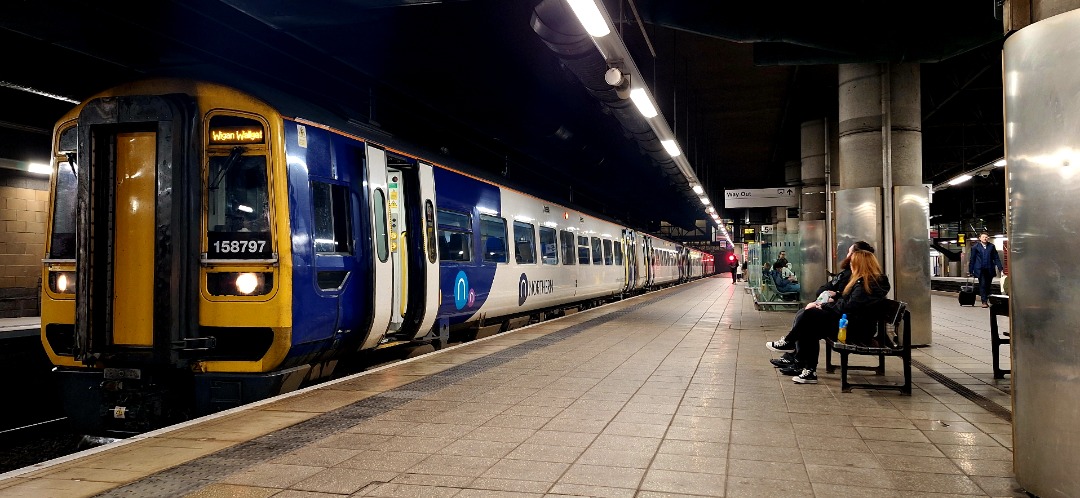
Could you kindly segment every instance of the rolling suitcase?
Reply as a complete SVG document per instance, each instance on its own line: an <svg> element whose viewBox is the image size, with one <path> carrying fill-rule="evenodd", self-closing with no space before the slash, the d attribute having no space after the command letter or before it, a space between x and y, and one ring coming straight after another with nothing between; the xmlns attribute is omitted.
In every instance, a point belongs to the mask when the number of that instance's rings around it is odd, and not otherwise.
<svg viewBox="0 0 1080 498"><path fill-rule="evenodd" d="M960 291L958 297L959 304L962 306L975 306L976 295L973 282L969 281L960 286Z"/></svg>

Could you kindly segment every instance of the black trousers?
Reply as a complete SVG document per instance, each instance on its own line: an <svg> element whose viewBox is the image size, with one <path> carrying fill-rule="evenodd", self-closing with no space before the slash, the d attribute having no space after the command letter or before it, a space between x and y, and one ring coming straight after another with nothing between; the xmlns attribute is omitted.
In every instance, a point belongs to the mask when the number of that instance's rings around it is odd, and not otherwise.
<svg viewBox="0 0 1080 498"><path fill-rule="evenodd" d="M992 286L992 281L995 274L994 270L990 268L983 268L976 273L979 281L979 293L982 304L987 304L988 300L988 295L990 294Z"/></svg>
<svg viewBox="0 0 1080 498"><path fill-rule="evenodd" d="M733 284L737 282L737 269L731 269L730 271Z"/></svg>
<svg viewBox="0 0 1080 498"><path fill-rule="evenodd" d="M840 315L829 309L814 308L804 309L797 313L792 329L786 337L795 341L796 347L795 356L800 365L811 370L816 370L820 349L820 341L827 337L837 339Z"/></svg>

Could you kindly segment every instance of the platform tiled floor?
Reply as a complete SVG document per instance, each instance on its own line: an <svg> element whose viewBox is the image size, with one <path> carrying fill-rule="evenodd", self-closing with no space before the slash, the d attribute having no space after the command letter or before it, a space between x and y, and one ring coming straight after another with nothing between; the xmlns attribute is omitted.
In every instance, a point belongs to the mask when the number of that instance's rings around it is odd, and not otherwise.
<svg viewBox="0 0 1080 498"><path fill-rule="evenodd" d="M781 336L794 313L755 311L751 296L725 278L711 278L523 329L370 372L281 399L210 417L36 469L0 475L0 496L58 496L327 497L352 496L677 496L1023 496L1012 477L1011 426L1006 420L915 369L915 390L910 398L891 391L840 392L838 375L819 371L820 385L797 385L771 367L764 342ZM987 310L959 307L951 295L932 296L934 345L917 350L915 359L989 401L1009 409L1008 379L995 381L991 374ZM896 381L899 363L889 362L889 377Z"/></svg>

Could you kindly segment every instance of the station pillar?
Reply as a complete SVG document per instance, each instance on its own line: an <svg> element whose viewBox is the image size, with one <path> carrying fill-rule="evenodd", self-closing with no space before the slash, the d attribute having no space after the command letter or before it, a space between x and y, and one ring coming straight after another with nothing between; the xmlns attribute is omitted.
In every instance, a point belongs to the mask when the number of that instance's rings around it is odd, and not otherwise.
<svg viewBox="0 0 1080 498"><path fill-rule="evenodd" d="M1080 289L1073 271L1076 249L1080 244L1080 135L1080 75L1075 66L1080 57L1080 9L1043 17L1032 16L1030 25L1012 34L1003 45L1003 80L1009 250L1009 301L1011 348L1013 467L1017 482L1029 493L1043 498L1076 497L1080 491L1080 433L1077 422L1080 411L1080 341L1077 337L1077 325L1080 321ZM1060 7L1073 2L1041 2L1044 7Z"/></svg>
<svg viewBox="0 0 1080 498"><path fill-rule="evenodd" d="M839 147L838 154L839 184L835 203L836 235L835 248L838 254L844 254L853 242L864 239L873 245L892 286L891 298L907 303L911 316L913 345L927 345L931 343L929 232L929 195L922 183L920 68L919 64L875 64L843 64L839 66Z"/></svg>
<svg viewBox="0 0 1080 498"><path fill-rule="evenodd" d="M825 119L802 122L800 136L800 159L801 185L799 229L802 266L801 271L803 281L800 298L804 301L810 301L818 297L813 294L820 284L827 281L827 270L835 272L835 261L831 268L829 263L835 256L828 239L831 231L831 223L827 216L827 196L832 192L829 183L828 162L830 158L829 153L832 141L826 136L829 132Z"/></svg>

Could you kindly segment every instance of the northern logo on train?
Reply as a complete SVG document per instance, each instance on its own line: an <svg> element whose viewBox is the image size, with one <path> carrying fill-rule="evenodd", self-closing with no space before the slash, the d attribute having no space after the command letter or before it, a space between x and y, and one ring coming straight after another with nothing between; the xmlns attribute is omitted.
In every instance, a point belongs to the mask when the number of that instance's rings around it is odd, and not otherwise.
<svg viewBox="0 0 1080 498"><path fill-rule="evenodd" d="M459 271L454 280L453 295L454 293L454 302L456 309L460 310L468 306L473 306L475 299L475 291L470 289L467 276L464 271Z"/></svg>
<svg viewBox="0 0 1080 498"><path fill-rule="evenodd" d="M522 273L519 278L519 306L523 305L529 296L545 294L550 294L554 291L553 280L548 279L546 280L538 280L530 282L526 274Z"/></svg>

